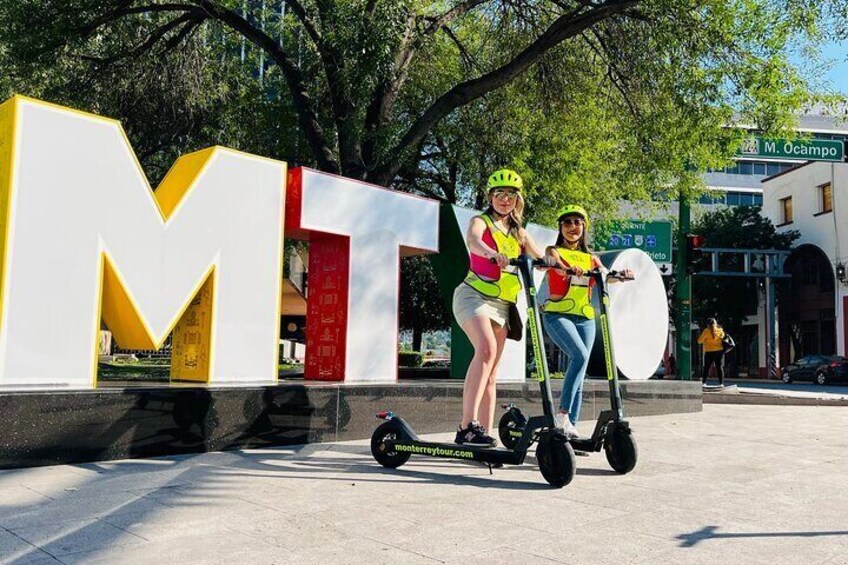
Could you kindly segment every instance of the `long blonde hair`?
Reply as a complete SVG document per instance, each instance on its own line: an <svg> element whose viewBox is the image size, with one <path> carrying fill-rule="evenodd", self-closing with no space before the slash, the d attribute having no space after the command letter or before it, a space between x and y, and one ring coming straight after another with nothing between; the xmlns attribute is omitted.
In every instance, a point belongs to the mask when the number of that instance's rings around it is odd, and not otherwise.
<svg viewBox="0 0 848 565"><path fill-rule="evenodd" d="M720 326L715 318L709 318L707 321L707 325L712 335L713 339L717 338L716 337L716 330L722 330L724 329Z"/></svg>
<svg viewBox="0 0 848 565"><path fill-rule="evenodd" d="M506 216L507 222L508 233L518 238L520 229L523 228L523 215L525 204L523 197L520 191L516 191L517 195L515 206L511 212ZM492 204L492 193L497 189L493 189L488 192L489 205L484 213L493 218L497 213Z"/></svg>

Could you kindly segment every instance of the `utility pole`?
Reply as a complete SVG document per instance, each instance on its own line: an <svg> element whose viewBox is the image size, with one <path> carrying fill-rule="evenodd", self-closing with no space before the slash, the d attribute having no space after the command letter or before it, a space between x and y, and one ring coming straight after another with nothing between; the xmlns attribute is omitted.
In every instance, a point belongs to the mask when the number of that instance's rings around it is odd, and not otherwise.
<svg viewBox="0 0 848 565"><path fill-rule="evenodd" d="M674 298L676 315L675 326L677 331L676 352L678 373L681 380L692 380L692 372L691 331L691 276L688 272L687 265L687 235L690 229L690 209L689 202L680 194L678 198L679 213L678 222L676 267L677 279Z"/></svg>
<svg viewBox="0 0 848 565"><path fill-rule="evenodd" d="M765 279L766 309L766 349L767 379L778 379L777 332L776 291L772 275L779 271L775 268L774 258L766 254L765 259L765 271L767 275Z"/></svg>

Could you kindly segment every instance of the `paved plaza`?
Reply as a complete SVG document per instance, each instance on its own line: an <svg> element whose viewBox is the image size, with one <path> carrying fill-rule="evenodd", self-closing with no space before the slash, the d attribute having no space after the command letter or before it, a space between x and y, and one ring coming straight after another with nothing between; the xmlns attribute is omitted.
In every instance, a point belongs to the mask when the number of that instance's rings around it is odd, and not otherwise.
<svg viewBox="0 0 848 565"><path fill-rule="evenodd" d="M773 381L759 382L747 381L738 385L739 391L743 393L807 399L814 398L829 400L848 400L848 386L842 385L828 385L822 386L810 383L797 383L785 384Z"/></svg>
<svg viewBox="0 0 848 565"><path fill-rule="evenodd" d="M357 442L0 471L0 560L4 563L309 563L418 564L683 563L808 564L848 562L848 409L837 407L706 405L702 413L643 417L632 420L640 450L640 462L632 473L622 477L610 471L602 454L578 458L579 473L568 487L554 491L544 482L532 458L523 466L490 471L480 465L414 457L398 471L382 470L372 459L366 442Z"/></svg>

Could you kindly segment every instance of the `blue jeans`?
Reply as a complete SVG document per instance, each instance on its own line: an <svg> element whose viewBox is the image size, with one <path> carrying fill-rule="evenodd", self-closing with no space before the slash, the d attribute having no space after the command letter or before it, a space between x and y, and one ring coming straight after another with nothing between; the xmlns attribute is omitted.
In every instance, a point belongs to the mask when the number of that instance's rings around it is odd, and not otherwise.
<svg viewBox="0 0 848 565"><path fill-rule="evenodd" d="M543 322L546 333L554 342L568 357L568 361L564 376L564 381L560 399L560 410L568 412L570 421L574 424L578 421L582 400L582 394L583 382L588 365L591 351L595 340L596 329L595 320L568 314L543 313Z"/></svg>

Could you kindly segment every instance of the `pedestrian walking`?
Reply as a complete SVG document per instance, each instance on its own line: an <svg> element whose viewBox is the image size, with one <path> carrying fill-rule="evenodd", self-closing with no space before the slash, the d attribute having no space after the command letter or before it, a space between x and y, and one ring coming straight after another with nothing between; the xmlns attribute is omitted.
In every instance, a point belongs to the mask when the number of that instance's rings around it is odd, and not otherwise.
<svg viewBox="0 0 848 565"><path fill-rule="evenodd" d="M715 366L715 372L721 386L724 386L724 371L723 367L724 359L724 341L726 334L724 330L717 322L715 318L708 318L707 325L701 333L698 339L698 343L702 345L704 362L702 370L702 383L706 384L711 367Z"/></svg>

